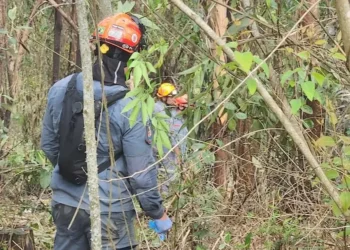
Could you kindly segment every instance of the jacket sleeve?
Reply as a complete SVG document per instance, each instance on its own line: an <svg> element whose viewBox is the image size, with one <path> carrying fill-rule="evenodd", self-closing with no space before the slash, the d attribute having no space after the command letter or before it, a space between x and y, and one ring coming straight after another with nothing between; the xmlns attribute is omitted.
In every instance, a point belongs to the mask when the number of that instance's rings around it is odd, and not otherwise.
<svg viewBox="0 0 350 250"><path fill-rule="evenodd" d="M129 178L133 193L135 193L141 207L147 215L154 219L160 219L164 213L164 209L158 189L157 178L157 166L148 167L155 163L153 156L149 132L150 126L144 126L141 121L137 122L131 129L129 126L129 120L125 119L124 125L128 128L124 131L122 139L123 151L126 160L128 175L133 177Z"/></svg>
<svg viewBox="0 0 350 250"><path fill-rule="evenodd" d="M41 148L44 152L46 156L54 166L57 164L59 148L59 141L57 133L55 133L53 122L52 108L50 107L52 106L51 102L52 100L50 96L50 91L48 96L48 102L43 120L41 136Z"/></svg>

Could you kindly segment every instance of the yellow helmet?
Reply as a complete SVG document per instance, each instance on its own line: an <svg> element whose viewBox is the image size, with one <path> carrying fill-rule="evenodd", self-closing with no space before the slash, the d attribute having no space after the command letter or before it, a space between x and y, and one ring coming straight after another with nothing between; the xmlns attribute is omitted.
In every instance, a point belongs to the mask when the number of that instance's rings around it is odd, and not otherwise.
<svg viewBox="0 0 350 250"><path fill-rule="evenodd" d="M174 85L170 83L162 83L158 89L157 94L158 97L162 97L173 96L177 95L177 91Z"/></svg>

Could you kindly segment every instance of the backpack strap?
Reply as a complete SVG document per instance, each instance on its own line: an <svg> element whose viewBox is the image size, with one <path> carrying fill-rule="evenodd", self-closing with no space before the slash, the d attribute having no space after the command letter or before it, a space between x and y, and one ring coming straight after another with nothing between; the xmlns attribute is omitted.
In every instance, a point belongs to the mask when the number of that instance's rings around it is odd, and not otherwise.
<svg viewBox="0 0 350 250"><path fill-rule="evenodd" d="M76 80L78 73L77 73L73 74L73 75L68 83L67 90L68 91L75 89L76 89Z"/></svg>
<svg viewBox="0 0 350 250"><path fill-rule="evenodd" d="M130 90L126 90L119 92L113 95L108 96L106 97L107 101L107 107L111 106L113 104L117 101L125 97L125 96L129 91ZM106 169L111 166L111 163L110 158L105 162L104 162L98 166L98 172L100 173L104 171ZM116 154L115 155L115 160L119 159L122 155L123 154L122 151Z"/></svg>
<svg viewBox="0 0 350 250"><path fill-rule="evenodd" d="M113 104L117 101L125 97L125 96L129 91L130 90L126 90L119 92L113 95L110 95L106 97L107 101L107 106L111 106Z"/></svg>

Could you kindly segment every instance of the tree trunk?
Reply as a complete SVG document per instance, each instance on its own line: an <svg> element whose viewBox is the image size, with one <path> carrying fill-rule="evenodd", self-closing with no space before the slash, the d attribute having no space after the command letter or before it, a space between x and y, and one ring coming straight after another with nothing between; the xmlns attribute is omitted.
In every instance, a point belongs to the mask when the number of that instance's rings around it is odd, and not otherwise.
<svg viewBox="0 0 350 250"><path fill-rule="evenodd" d="M260 80L252 74L256 72L250 72L246 78L240 83L243 84L249 77L253 77L257 84L257 89L264 101L270 108L281 122L288 133L304 155L313 170L323 186L326 192L331 196L338 208L342 209L342 204L340 200L340 196L338 191L329 180L315 157L312 153L308 145L303 138L299 137L299 132L295 131L299 128L293 126L291 122L283 112L279 106L273 99ZM202 18L198 15L180 0L171 0L175 5L187 15L213 40L220 46L231 61L236 60L233 52L217 34L204 22ZM299 20L283 39L279 43L266 60L272 56L281 46L299 23ZM350 215L345 211L343 211L347 221L350 221ZM227 101L235 91L234 89L222 102ZM212 113L218 110L220 108L217 107L211 111Z"/></svg>
<svg viewBox="0 0 350 250"><path fill-rule="evenodd" d="M218 36L223 37L226 32L228 24L227 13L227 8L221 4L227 5L228 0L219 0L208 14L209 16L209 24L218 35ZM228 152L221 149L216 151L215 155L216 161L214 165L214 184L217 186L224 186L227 182L227 172L228 170L227 165L229 158ZM221 128L224 127L227 121L227 114L222 114L213 126L212 129L214 135L218 136L218 139L222 141L224 144L228 143L228 139L226 135L225 131L221 131ZM213 80L214 85L213 98L215 99L219 99L221 94L221 90L217 78L223 73L221 68L218 64L215 69L215 72ZM211 53L214 57L218 57L221 62L225 63L226 61L225 55L221 51L221 54L218 54L217 47L214 41L211 45ZM225 41L227 39L221 38Z"/></svg>
<svg viewBox="0 0 350 250"><path fill-rule="evenodd" d="M9 100L3 96L5 95L9 95L10 97L10 86L8 85L7 68L8 61L6 60L7 58L7 51L6 53L7 45L7 35L5 34L0 33L0 107L1 105L0 112L0 120L4 121L4 125L7 127L9 126L10 118L10 111L6 108L4 104L8 104ZM0 0L0 29L5 30L6 30L7 5L6 2L8 0Z"/></svg>
<svg viewBox="0 0 350 250"><path fill-rule="evenodd" d="M96 150L97 146L95 136L94 92L93 88L92 67L91 53L89 43L90 32L88 26L88 17L86 7L85 0L77 0L77 14L79 29L79 39L81 52L83 76L84 98L84 123L86 147L88 175L88 183L90 206L91 232L91 246L92 250L101 250L101 233L100 210L98 175L97 156L97 152Z"/></svg>
<svg viewBox="0 0 350 250"><path fill-rule="evenodd" d="M342 35L342 39L345 50L345 51L347 58L347 67L350 71L350 4L348 0L336 0L335 3L336 8L340 27Z"/></svg>
<svg viewBox="0 0 350 250"><path fill-rule="evenodd" d="M307 100L306 104L312 108L313 112L313 114L309 114L305 113L302 114L303 119L311 119L313 123L313 128L308 132L308 136L314 140L317 140L321 136L323 129L325 118L325 113L319 101L315 100L311 101L307 99ZM318 6L316 6L312 11L307 14L303 20L302 25L303 26L308 26L308 31L312 33L316 33L316 22L315 18L319 18L319 13ZM310 0L307 5L312 5L318 1L316 0ZM310 41L310 45L314 42ZM313 39L311 36L310 40Z"/></svg>
<svg viewBox="0 0 350 250"><path fill-rule="evenodd" d="M56 9L55 10L55 16L54 35L54 43L53 62L53 71L52 84L53 84L60 79L60 58L61 46L62 26L63 26L61 13ZM57 0L57 4L61 4L61 0Z"/></svg>

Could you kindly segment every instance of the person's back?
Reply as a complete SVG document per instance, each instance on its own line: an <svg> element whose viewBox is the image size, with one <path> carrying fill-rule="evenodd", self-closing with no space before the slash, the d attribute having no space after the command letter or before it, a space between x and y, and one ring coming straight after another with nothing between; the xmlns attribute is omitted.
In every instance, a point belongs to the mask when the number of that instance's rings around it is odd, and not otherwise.
<svg viewBox="0 0 350 250"><path fill-rule="evenodd" d="M164 212L161 199L157 187L157 172L155 166L150 167L154 162L152 150L147 133L149 129L144 126L140 116L134 126L130 127L129 123L130 111L122 114L122 110L132 99L124 98L108 107L110 131L107 131L106 112L102 112L101 123L96 125L96 132L98 144L97 151L98 166L110 158L108 136L110 135L115 155L122 155L116 159L115 168L110 167L99 173L99 190L101 210L102 239L103 249L131 249L138 244L135 239L133 223L135 215L131 194L137 194L136 198L147 215L156 220L159 233L171 229L171 222ZM52 214L57 228L54 249L58 250L83 249L90 249L90 234L89 199L86 185L75 185L66 180L59 172L59 167L57 163L59 150L59 126L63 103L68 83L72 76L68 76L54 84L49 91L47 107L43 123L42 136L42 149L55 167L53 173L51 187L53 191L52 202ZM108 96L126 90L124 69L127 61L131 54L104 42L101 47L108 48L103 55L104 93ZM100 64L96 63L93 69L95 99L100 101L102 94ZM76 81L77 91L83 91L82 74L78 74ZM128 17L122 16L124 21L129 21ZM73 217L74 221L68 230ZM135 43L140 40L138 36Z"/></svg>

